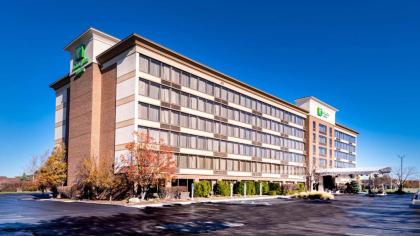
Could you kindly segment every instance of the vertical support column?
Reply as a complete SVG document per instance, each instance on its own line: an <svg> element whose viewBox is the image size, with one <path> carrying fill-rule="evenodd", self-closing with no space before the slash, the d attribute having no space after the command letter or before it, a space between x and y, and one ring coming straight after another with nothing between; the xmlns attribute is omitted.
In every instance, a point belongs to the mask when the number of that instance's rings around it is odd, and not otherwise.
<svg viewBox="0 0 420 236"><path fill-rule="evenodd" d="M191 183L191 199L194 200L194 183L195 182Z"/></svg>
<svg viewBox="0 0 420 236"><path fill-rule="evenodd" d="M246 181L244 181L244 186L243 184L244 188L244 193L243 194L245 198L246 196Z"/></svg>
<svg viewBox="0 0 420 236"><path fill-rule="evenodd" d="M230 182L230 196L232 199L233 195L233 184L234 183Z"/></svg>

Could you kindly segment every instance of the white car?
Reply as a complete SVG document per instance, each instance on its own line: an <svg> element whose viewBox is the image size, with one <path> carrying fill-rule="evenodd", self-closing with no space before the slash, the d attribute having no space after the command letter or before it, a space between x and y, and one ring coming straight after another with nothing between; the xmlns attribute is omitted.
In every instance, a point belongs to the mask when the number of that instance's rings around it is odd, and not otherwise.
<svg viewBox="0 0 420 236"><path fill-rule="evenodd" d="M412 204L415 206L420 206L420 190L418 190L416 194L414 196L412 200Z"/></svg>

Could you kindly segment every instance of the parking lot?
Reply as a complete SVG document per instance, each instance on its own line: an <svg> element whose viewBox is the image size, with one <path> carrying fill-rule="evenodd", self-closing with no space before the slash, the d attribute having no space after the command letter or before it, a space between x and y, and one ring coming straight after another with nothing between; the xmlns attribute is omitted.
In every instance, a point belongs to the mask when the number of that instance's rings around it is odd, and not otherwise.
<svg viewBox="0 0 420 236"><path fill-rule="evenodd" d="M356 196L340 196L330 202L276 199L272 200L246 201L231 203L206 203L141 209L118 206L90 204L73 202L69 203L50 201L30 200L31 195L20 194L0 195L0 234L13 235L127 235L131 234L152 235L196 234L219 235L364 235L420 235L420 209L409 208L411 195L400 196L394 195L372 198L360 195Z"/></svg>

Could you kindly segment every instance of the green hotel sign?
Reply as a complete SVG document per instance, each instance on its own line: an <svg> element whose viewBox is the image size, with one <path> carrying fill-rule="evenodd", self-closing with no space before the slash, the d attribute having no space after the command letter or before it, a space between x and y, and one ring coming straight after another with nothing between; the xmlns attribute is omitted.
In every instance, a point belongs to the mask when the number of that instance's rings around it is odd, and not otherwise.
<svg viewBox="0 0 420 236"><path fill-rule="evenodd" d="M325 112L321 107L317 107L317 115L320 117L327 118L329 117L329 113Z"/></svg>
<svg viewBox="0 0 420 236"><path fill-rule="evenodd" d="M74 72L76 76L80 76L85 71L85 67L84 67L88 62L88 58L86 55L86 46L83 44L76 48L74 52L73 71Z"/></svg>

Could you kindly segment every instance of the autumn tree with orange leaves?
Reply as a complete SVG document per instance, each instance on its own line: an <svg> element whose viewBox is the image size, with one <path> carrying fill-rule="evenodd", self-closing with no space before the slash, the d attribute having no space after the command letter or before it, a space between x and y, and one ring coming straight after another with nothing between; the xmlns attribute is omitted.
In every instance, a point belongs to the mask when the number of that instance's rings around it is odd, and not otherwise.
<svg viewBox="0 0 420 236"><path fill-rule="evenodd" d="M172 149L161 140L156 140L148 134L140 132L136 132L134 135L134 141L126 145L126 148L129 154L121 156L120 163L119 162L120 173L125 174L127 178L132 184L135 196L137 196L138 191L140 188L141 200L144 200L147 193L151 187L157 185L160 179L166 181L172 179L176 169L176 162L173 156Z"/></svg>

